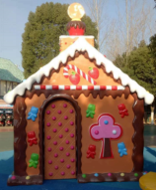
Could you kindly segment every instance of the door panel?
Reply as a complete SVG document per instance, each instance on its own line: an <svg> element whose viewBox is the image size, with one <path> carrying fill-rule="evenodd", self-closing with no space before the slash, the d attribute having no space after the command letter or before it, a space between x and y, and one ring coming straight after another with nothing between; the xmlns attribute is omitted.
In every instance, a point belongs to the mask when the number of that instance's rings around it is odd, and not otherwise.
<svg viewBox="0 0 156 190"><path fill-rule="evenodd" d="M45 110L44 117L44 178L47 179L65 179L76 178L76 137L75 116L75 112L74 108L68 101L62 100L57 100L49 103Z"/></svg>

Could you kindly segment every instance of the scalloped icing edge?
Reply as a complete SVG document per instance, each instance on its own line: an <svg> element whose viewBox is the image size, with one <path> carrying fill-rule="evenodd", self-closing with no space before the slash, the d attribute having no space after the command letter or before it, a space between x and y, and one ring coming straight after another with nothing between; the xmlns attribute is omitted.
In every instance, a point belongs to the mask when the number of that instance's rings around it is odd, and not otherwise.
<svg viewBox="0 0 156 190"><path fill-rule="evenodd" d="M108 75L111 71L115 80L116 80L120 79L123 86L129 86L131 94L136 92L139 99L143 99L144 98L146 104L152 104L154 97L151 93L148 92L141 86L135 81L128 76L128 75L124 73L102 54L87 42L84 37L78 36L77 35L78 39L74 43L56 57L53 59L47 64L39 69L36 73L32 74L29 78L24 81L17 86L11 91L7 93L4 97L4 101L10 104L12 104L13 103L16 96L16 95L23 96L25 92L25 90L30 90L35 82L40 83L42 77L44 74L47 78L49 76L51 69L57 70L59 67L60 63L65 64L69 55L72 57L75 55L75 51L84 52L86 50L90 59L96 59L96 63L98 66L102 64L102 66L103 64Z"/></svg>

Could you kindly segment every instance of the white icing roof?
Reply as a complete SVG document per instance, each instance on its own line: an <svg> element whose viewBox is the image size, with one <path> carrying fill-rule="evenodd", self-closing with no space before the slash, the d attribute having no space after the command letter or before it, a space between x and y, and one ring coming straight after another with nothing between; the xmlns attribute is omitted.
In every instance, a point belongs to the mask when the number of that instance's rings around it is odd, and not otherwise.
<svg viewBox="0 0 156 190"><path fill-rule="evenodd" d="M56 70L57 70L61 62L64 64L66 63L68 56L69 56L73 57L75 53L76 49L78 51L83 51L81 52L87 51L88 53L89 58L91 59L95 58L96 60L97 65L99 65L103 64L105 68L107 73L113 72L112 73L115 80L120 79L123 86L129 86L131 93L132 93L136 92L138 96L140 99L144 98L146 104L150 104L154 101L154 96L148 92L141 86L135 81L131 79L128 75L124 73L111 62L111 61L104 57L104 55L102 54L91 45L83 38L85 37L80 37L74 43L56 57L53 59L47 64L41 68L35 73L32 75L26 80L21 83L15 88L4 96L4 99L7 103L12 104L16 95L20 96L24 95L26 89L30 91L32 87L35 82L40 83L40 81L43 75L47 76L48 77L52 68Z"/></svg>

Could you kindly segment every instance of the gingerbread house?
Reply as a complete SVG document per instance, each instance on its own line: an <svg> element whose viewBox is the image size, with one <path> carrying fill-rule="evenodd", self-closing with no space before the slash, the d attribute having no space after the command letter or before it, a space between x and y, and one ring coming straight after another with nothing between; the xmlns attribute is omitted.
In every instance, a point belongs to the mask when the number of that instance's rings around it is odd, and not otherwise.
<svg viewBox="0 0 156 190"><path fill-rule="evenodd" d="M14 173L8 179L8 185L35 184L42 184L44 179L66 179L77 178L79 183L90 182L117 181L137 181L142 174L143 170L143 126L144 104L152 104L154 97L136 82L118 68L102 54L94 48L94 37L79 35L84 24L74 20L67 26L78 33L77 35L65 36L60 36L60 54L20 84L14 89L4 96L4 100L8 103L14 105Z"/></svg>

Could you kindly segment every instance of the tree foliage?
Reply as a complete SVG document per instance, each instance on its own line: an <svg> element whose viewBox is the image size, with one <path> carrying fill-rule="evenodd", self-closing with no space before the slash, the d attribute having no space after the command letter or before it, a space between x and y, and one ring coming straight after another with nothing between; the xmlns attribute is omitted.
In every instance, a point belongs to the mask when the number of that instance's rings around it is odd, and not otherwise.
<svg viewBox="0 0 156 190"><path fill-rule="evenodd" d="M25 30L22 36L23 40L22 46L22 50L21 52L23 60L22 61L22 65L24 69L24 75L26 79L28 77L35 72L41 67L46 64L53 58L59 54L59 36L62 35L66 35L67 33L66 29L66 25L70 20L69 16L67 14L67 9L69 5L57 3L55 4L51 2L49 3L45 3L38 7L37 8L35 13L31 12L30 13L28 19L28 21L25 26ZM86 16L81 20L86 23L86 35L94 35L96 40L97 34L96 25L92 22L90 18Z"/></svg>
<svg viewBox="0 0 156 190"><path fill-rule="evenodd" d="M126 56L125 52L122 56L118 56L114 62L117 66L121 68L122 71L126 73L133 79L137 82L147 90L156 96L156 77L155 72L156 74L156 68L154 62L154 60L151 55L151 52L148 46L146 45L144 41L141 41L137 48L135 47L126 58ZM126 61L127 59L127 63Z"/></svg>

